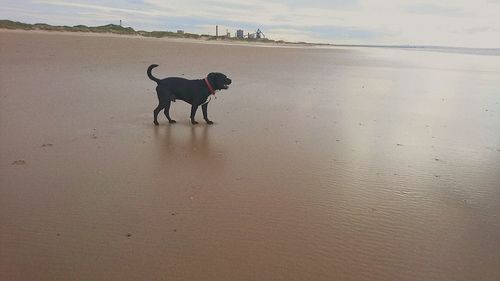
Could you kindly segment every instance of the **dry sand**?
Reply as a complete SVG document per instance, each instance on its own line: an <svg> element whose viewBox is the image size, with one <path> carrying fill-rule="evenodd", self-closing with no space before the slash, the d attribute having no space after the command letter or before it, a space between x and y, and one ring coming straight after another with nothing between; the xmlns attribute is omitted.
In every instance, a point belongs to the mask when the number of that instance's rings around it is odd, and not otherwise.
<svg viewBox="0 0 500 281"><path fill-rule="evenodd" d="M367 48L272 48L203 44L154 39L1 31L0 44L0 280L500 280L500 57ZM151 62L161 65L154 72L158 77L175 76L201 78L211 71L222 71L233 79L233 85L209 104L209 115L217 124L190 126L188 104L175 102L171 114L179 123L170 126L162 114L159 128L152 125L152 111L157 103L153 84L144 73Z"/></svg>

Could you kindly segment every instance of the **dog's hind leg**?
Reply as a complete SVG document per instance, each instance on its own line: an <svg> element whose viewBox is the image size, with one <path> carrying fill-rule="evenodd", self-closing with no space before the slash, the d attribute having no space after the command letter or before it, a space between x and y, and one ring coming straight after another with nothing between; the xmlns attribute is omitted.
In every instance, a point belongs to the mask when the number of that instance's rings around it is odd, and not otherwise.
<svg viewBox="0 0 500 281"><path fill-rule="evenodd" d="M164 113L166 117L169 121L169 123L176 123L176 120L171 119L170 114L169 116L169 111L171 103L169 100L165 105L164 109Z"/></svg>
<svg viewBox="0 0 500 281"><path fill-rule="evenodd" d="M160 103L154 110L154 123L157 127L159 124L157 120L157 117L159 113L164 107L165 106Z"/></svg>
<svg viewBox="0 0 500 281"><path fill-rule="evenodd" d="M170 91L166 88L161 86L162 85L158 85L156 88L157 96L158 96L159 104L154 111L154 124L158 126L159 124L157 120L158 115L161 110L165 109L164 114L165 112L165 115L169 121L169 123L175 123L176 121L171 119L169 115L169 111L171 100L171 96L173 96Z"/></svg>
<svg viewBox="0 0 500 281"><path fill-rule="evenodd" d="M199 105L192 105L191 110L191 114L190 116L192 125L193 124L197 124L199 123L195 121L195 116L198 106Z"/></svg>

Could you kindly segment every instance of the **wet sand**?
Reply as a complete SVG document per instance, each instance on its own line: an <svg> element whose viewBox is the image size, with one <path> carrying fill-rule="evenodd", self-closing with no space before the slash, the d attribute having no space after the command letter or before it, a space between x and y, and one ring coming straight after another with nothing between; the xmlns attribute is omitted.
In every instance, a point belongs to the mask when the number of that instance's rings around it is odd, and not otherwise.
<svg viewBox="0 0 500 281"><path fill-rule="evenodd" d="M0 43L0 280L500 280L500 56L483 56L372 48L274 48L203 44L153 39L1 31ZM146 77L145 68L154 62L160 65L154 72L157 77L178 76L201 78L211 71L223 72L233 79L233 85L210 102L209 114L215 125L189 124L189 106L181 101L172 105L171 114L179 123L170 126L161 114L159 128L152 125L152 111L157 103L153 82ZM197 120L203 121L199 110Z"/></svg>

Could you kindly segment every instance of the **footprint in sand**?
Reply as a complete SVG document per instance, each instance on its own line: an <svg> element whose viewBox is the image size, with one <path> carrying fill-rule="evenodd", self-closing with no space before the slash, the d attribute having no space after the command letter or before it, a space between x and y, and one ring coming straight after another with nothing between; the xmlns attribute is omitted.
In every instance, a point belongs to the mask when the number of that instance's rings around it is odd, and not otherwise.
<svg viewBox="0 0 500 281"><path fill-rule="evenodd" d="M41 147L51 147L54 145L50 143L46 143L48 144L42 144Z"/></svg>
<svg viewBox="0 0 500 281"><path fill-rule="evenodd" d="M12 161L12 165L25 165L26 163L26 161L22 160L17 160L13 162Z"/></svg>
<svg viewBox="0 0 500 281"><path fill-rule="evenodd" d="M92 130L92 132L90 136L91 139L97 139L96 130L94 127Z"/></svg>

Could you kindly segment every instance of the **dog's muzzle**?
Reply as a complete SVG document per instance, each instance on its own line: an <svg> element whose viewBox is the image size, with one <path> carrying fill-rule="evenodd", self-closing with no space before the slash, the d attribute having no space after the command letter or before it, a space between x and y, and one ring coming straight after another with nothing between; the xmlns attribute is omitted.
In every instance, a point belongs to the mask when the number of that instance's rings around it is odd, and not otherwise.
<svg viewBox="0 0 500 281"><path fill-rule="evenodd" d="M232 80L228 78L226 78L224 82L224 89L228 89L228 84L229 86L232 82Z"/></svg>

